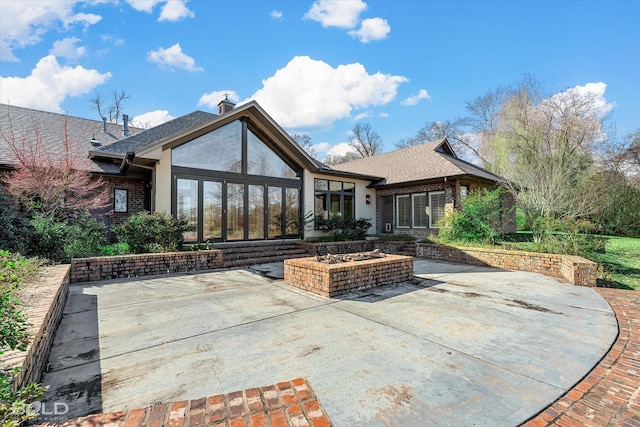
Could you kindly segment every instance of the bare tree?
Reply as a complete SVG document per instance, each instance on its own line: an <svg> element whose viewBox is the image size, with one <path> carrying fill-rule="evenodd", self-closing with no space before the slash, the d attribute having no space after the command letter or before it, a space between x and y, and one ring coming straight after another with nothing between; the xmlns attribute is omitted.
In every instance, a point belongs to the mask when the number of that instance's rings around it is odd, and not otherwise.
<svg viewBox="0 0 640 427"><path fill-rule="evenodd" d="M593 214L600 209L599 199L593 196L594 192L605 191L605 182L596 179L598 168L594 159L596 149L604 137L603 130L604 117L594 96L570 90L550 97L540 97L536 91L526 85L509 93L503 101L496 123L492 124L491 134L487 136L486 147L491 159L491 169L507 179L511 190L518 198L518 204L523 210L530 224L538 217L579 218Z"/></svg>
<svg viewBox="0 0 640 427"><path fill-rule="evenodd" d="M35 121L31 123L32 129L15 128L8 111L8 127L0 129L0 135L17 161L17 168L3 177L9 192L19 200L27 209L36 210L46 215L51 215L60 220L65 220L78 210L94 210L106 208L110 203L110 193L102 180L81 169L80 165L81 157L86 151L82 150L78 141L71 139L66 118L61 122L59 141L46 141L43 133L42 124Z"/></svg>
<svg viewBox="0 0 640 427"><path fill-rule="evenodd" d="M419 145L428 142L447 138L452 144L463 137L463 133L456 121L446 120L444 121L433 121L425 124L425 126L418 131L415 136L401 140L393 144L398 148L404 148Z"/></svg>
<svg viewBox="0 0 640 427"><path fill-rule="evenodd" d="M313 147L310 136L306 134L300 134L296 133L296 134L291 135L292 139L306 152L313 158L317 158L318 153Z"/></svg>
<svg viewBox="0 0 640 427"><path fill-rule="evenodd" d="M122 89L115 89L110 92L109 99L105 100L97 91L94 96L89 99L93 109L98 113L101 119L106 118L111 123L118 124L121 114L121 109L125 101L129 98L129 94Z"/></svg>
<svg viewBox="0 0 640 427"><path fill-rule="evenodd" d="M362 158L359 154L354 151L350 151L343 155L335 154L331 155L331 154L328 155L321 161L325 164L330 166L348 162L354 160Z"/></svg>
<svg viewBox="0 0 640 427"><path fill-rule="evenodd" d="M382 147L382 142L381 138L375 130L373 130L370 124L366 122L356 124L354 128L352 129L353 137L349 143L352 148L354 148L360 158L370 157L378 154Z"/></svg>

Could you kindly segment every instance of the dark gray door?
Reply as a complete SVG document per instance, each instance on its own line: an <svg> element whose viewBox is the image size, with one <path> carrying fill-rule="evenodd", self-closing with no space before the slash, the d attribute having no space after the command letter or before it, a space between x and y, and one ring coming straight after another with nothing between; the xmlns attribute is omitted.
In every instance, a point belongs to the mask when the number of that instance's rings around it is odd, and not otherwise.
<svg viewBox="0 0 640 427"><path fill-rule="evenodd" d="M393 233L393 196L384 196L380 198L381 207L380 208L381 215L380 226L380 233Z"/></svg>

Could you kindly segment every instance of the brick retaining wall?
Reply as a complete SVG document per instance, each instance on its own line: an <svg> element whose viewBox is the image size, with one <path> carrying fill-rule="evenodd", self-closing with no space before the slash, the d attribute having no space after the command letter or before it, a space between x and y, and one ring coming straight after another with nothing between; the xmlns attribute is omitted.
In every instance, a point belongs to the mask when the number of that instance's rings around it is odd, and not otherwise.
<svg viewBox="0 0 640 427"><path fill-rule="evenodd" d="M489 266L499 268L540 273L548 276L562 278L575 285L596 287L597 264L578 256L551 254L484 248L464 248L433 244L418 243L416 253L417 257L458 263Z"/></svg>
<svg viewBox="0 0 640 427"><path fill-rule="evenodd" d="M372 287L383 284L406 282L413 277L413 258L408 256L388 255L386 257L360 261L332 264L321 263L312 258L303 258L284 260L284 283L327 297L333 297L353 291Z"/></svg>
<svg viewBox="0 0 640 427"><path fill-rule="evenodd" d="M69 265L54 266L45 268L39 278L33 283L26 285L21 291L21 299L25 302L24 311L25 317L31 325L30 332L35 338L25 351L13 350L0 355L0 369L20 368L20 372L16 376L12 388L16 390L34 382L39 382L42 373L45 369L58 325L61 320L69 289Z"/></svg>
<svg viewBox="0 0 640 427"><path fill-rule="evenodd" d="M71 283L106 280L131 277L208 270L219 268L223 267L222 250L204 250L202 251L149 254L127 255L91 258L80 258L71 260L71 272L70 279Z"/></svg>

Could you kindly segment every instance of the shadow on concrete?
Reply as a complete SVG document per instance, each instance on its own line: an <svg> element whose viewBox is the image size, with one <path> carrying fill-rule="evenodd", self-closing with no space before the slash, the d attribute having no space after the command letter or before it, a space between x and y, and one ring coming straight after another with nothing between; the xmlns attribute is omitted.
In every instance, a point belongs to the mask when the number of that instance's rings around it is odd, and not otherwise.
<svg viewBox="0 0 640 427"><path fill-rule="evenodd" d="M36 421L40 423L59 423L74 417L102 412L102 381L100 357L98 310L97 296L85 293L86 288L96 285L71 285L60 325L56 334L45 372L41 381L43 385L48 385L49 389L43 399L41 416Z"/></svg>
<svg viewBox="0 0 640 427"><path fill-rule="evenodd" d="M444 283L440 281L436 280L413 277L411 280L397 284L381 285L367 289L333 297L331 299L371 303L375 303L406 294L438 285Z"/></svg>

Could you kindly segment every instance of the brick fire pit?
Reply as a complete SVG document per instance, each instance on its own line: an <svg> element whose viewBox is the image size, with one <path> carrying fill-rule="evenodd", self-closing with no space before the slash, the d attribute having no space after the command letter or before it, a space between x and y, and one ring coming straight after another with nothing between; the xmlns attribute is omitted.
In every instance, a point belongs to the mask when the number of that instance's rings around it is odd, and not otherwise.
<svg viewBox="0 0 640 427"><path fill-rule="evenodd" d="M353 291L372 287L384 284L397 283L407 281L413 277L413 258L409 256L387 255L385 257L366 260L329 264L318 262L315 257L284 260L284 283L324 296L333 297Z"/></svg>

